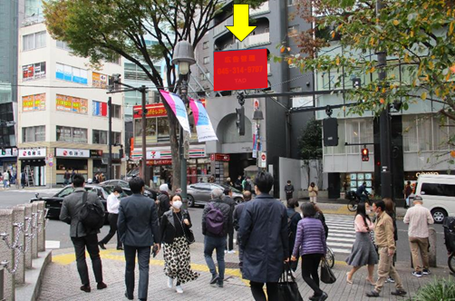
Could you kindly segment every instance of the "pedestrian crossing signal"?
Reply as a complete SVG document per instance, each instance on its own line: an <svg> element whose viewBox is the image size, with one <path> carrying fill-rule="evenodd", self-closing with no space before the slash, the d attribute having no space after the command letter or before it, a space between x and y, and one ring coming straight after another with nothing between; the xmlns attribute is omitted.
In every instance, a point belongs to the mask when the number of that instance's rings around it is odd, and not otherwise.
<svg viewBox="0 0 455 301"><path fill-rule="evenodd" d="M368 162L369 160L369 152L368 148L363 148L361 151L362 157L362 161L364 162Z"/></svg>

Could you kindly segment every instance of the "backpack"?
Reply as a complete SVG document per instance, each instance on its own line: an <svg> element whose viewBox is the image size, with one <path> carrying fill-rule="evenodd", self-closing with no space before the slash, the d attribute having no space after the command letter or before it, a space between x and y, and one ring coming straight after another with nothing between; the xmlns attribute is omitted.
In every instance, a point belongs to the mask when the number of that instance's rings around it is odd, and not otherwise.
<svg viewBox="0 0 455 301"><path fill-rule="evenodd" d="M205 217L206 225L207 232L215 236L223 236L224 232L224 216L221 210L220 209L215 207L212 202L210 203L209 204L209 210L206 215Z"/></svg>
<svg viewBox="0 0 455 301"><path fill-rule="evenodd" d="M287 225L288 229L288 237L294 237L295 232L291 230L292 222L293 219L296 214L300 214L298 212L294 212L289 218L288 216L288 221Z"/></svg>
<svg viewBox="0 0 455 301"><path fill-rule="evenodd" d="M91 202L87 202L87 198L88 192L83 192L82 206L79 212L79 220L83 225L87 232L95 230L99 230L103 226L104 222L104 208L100 208L96 203Z"/></svg>

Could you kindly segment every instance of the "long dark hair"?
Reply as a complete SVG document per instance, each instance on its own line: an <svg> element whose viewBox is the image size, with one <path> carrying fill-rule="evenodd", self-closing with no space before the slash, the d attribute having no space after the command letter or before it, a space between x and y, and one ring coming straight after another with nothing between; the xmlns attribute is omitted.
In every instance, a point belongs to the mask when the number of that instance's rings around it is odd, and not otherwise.
<svg viewBox="0 0 455 301"><path fill-rule="evenodd" d="M368 227L367 220L371 222L370 218L369 217L366 213L366 207L364 202L360 202L357 207L356 217L357 215L361 215L364 221L365 227Z"/></svg>

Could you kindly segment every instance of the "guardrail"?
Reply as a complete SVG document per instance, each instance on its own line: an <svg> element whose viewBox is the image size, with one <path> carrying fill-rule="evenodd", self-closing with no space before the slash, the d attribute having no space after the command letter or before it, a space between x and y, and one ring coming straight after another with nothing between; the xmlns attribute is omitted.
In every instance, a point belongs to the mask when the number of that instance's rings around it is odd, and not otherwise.
<svg viewBox="0 0 455 301"><path fill-rule="evenodd" d="M0 209L0 300L4 300L11 301L15 300L15 286L20 285L25 283L25 271L32 268L32 259L38 258L38 252L45 251L45 233L47 209L45 207L44 200L30 204L18 205L9 209Z"/></svg>

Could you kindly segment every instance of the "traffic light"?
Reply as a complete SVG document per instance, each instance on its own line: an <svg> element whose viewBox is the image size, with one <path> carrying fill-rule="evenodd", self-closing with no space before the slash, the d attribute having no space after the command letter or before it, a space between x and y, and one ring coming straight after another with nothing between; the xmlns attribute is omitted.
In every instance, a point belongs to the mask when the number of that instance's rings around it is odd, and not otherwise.
<svg viewBox="0 0 455 301"><path fill-rule="evenodd" d="M369 160L369 152L368 147L367 149L366 147L361 150L362 157L362 161L364 162L368 162Z"/></svg>
<svg viewBox="0 0 455 301"><path fill-rule="evenodd" d="M328 147L329 146L338 146L338 126L337 119L335 118L327 118L323 120L323 130L324 142L324 146Z"/></svg>
<svg viewBox="0 0 455 301"><path fill-rule="evenodd" d="M245 134L245 117L244 108L243 106L239 108L235 108L237 117L236 123L239 135L242 136L246 135Z"/></svg>
<svg viewBox="0 0 455 301"><path fill-rule="evenodd" d="M121 74L114 74L111 76L109 76L108 87L109 85L109 91L113 92L114 91L118 90L120 86L121 81L120 76L121 78Z"/></svg>

